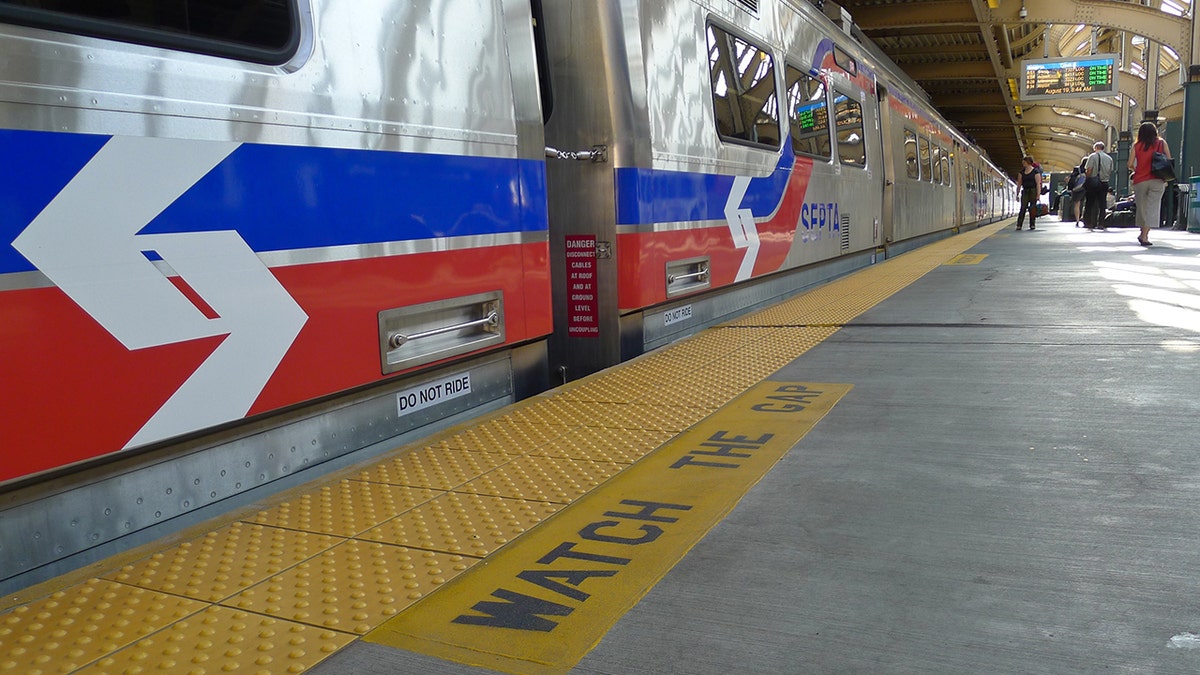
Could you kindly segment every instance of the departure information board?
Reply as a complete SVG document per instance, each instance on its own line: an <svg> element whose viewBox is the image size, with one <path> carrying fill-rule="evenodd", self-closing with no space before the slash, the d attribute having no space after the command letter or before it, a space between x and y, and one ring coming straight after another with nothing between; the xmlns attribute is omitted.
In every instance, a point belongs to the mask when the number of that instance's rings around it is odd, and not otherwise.
<svg viewBox="0 0 1200 675"><path fill-rule="evenodd" d="M796 112L795 118L799 125L801 132L806 134L813 132L825 133L828 128L828 114L824 100L799 107Z"/></svg>
<svg viewBox="0 0 1200 675"><path fill-rule="evenodd" d="M1053 59L1024 60L1023 64L1020 100L1046 100L1072 98L1090 98L1116 95L1117 88L1118 57L1114 54L1097 54L1069 60Z"/></svg>

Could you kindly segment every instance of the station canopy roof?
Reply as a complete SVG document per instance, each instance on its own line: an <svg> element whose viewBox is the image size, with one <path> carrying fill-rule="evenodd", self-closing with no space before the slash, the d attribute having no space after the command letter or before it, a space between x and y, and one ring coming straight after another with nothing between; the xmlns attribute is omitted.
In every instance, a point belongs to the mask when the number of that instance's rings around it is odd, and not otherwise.
<svg viewBox="0 0 1200 675"><path fill-rule="evenodd" d="M1025 154L1032 154L1047 171L1070 171L1098 140L1114 144L1121 129L1134 129L1144 119L1155 116L1160 124L1182 118L1183 91L1180 64L1191 64L1191 0L1069 0L808 0L833 17L849 17L855 34L870 39L928 93L930 103L961 132L975 140L1001 169L1015 175ZM1117 94L1098 97L1022 100L1020 93L1023 61L1034 59L1080 59L1095 54L1118 54ZM1147 74L1157 60L1155 84L1147 92ZM1121 124L1124 99L1127 121Z"/></svg>

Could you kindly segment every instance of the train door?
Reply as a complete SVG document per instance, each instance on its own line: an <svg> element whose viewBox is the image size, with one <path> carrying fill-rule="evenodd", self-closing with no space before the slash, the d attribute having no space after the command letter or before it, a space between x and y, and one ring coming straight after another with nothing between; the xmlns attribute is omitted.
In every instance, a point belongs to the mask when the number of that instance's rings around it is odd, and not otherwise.
<svg viewBox="0 0 1200 675"><path fill-rule="evenodd" d="M893 160L896 150L893 146L892 114L889 99L889 92L883 84L877 84L878 100L880 118L881 144L883 153L882 170L883 189L882 194L881 224L877 235L876 244L885 246L893 241L893 222L894 206L895 166Z"/></svg>
<svg viewBox="0 0 1200 675"><path fill-rule="evenodd" d="M954 194L954 227L960 227L967 222L964 201L966 194L964 190L964 177L967 172L964 149L956 139L952 143L952 153L950 165L952 174L952 190Z"/></svg>

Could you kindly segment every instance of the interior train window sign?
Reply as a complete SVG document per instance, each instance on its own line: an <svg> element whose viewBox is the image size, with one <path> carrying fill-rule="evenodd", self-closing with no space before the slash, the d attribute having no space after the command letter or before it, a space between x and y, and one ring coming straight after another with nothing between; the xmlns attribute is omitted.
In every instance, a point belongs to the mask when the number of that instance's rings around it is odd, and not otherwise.
<svg viewBox="0 0 1200 675"><path fill-rule="evenodd" d="M1118 56L1114 54L1096 54L1075 59L1031 59L1022 61L1021 100L1048 100L1070 98L1089 98L1117 95Z"/></svg>

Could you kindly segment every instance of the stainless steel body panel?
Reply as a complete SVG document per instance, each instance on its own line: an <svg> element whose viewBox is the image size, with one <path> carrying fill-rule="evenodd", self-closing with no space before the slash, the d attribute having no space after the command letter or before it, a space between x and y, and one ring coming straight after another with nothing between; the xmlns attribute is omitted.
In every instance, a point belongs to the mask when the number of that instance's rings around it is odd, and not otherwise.
<svg viewBox="0 0 1200 675"><path fill-rule="evenodd" d="M521 0L358 0L301 0L302 50L293 60L279 67L0 23L0 129L8 130L392 152L542 161L544 142L529 5ZM421 436L445 423L503 405L546 386L546 346L543 339L481 356L475 354L347 391L322 393L323 398L141 448L10 482L0 494L0 591L16 589L187 524L206 513L236 505L387 448L387 439ZM290 267L452 251L484 250L545 241L545 230L350 245L263 251L258 260L277 273ZM470 376L470 391L408 412L398 409L397 394L447 376ZM50 288L40 271L0 274L0 292ZM379 344L363 340L362 351L378 363ZM153 263L167 276L173 273L166 261ZM33 447L5 451L36 452Z"/></svg>
<svg viewBox="0 0 1200 675"><path fill-rule="evenodd" d="M9 25L0 25L7 58L0 65L0 102L28 107L5 107L0 117L4 126L60 131L429 152L475 152L505 156L514 155L517 135L512 73L508 70L506 26L501 2L363 0L352 4L315 0L301 27L311 43L311 51L300 63L277 67ZM512 53L527 71L533 65L522 49Z"/></svg>
<svg viewBox="0 0 1200 675"><path fill-rule="evenodd" d="M862 85L875 77L890 78L897 69L865 51L805 2L763 2L753 14L738 3L718 0L677 0L650 2L574 2L547 6L553 84L558 104L547 126L547 142L557 148L585 148L601 142L612 147L607 165L550 161L548 168L556 334L552 344L552 370L557 366L564 380L582 376L661 343L658 329L636 336L643 323L621 316L657 316L658 302L666 309L687 304L669 289L652 303L620 303L618 288L641 251L617 247L617 259L599 262L599 338L567 338L565 330L564 236L582 234L610 242L622 236L676 233L681 236L718 237L731 226L725 221L708 218L616 223L613 202L621 198L615 183L623 169L646 173L765 178L777 171L783 151L724 141L716 132L706 28L711 23L755 41L773 53L777 74L786 62L809 73L820 48L831 42L858 59L866 80L830 68L823 74L833 94L847 95L861 105L867 154L864 168L829 160L814 159L802 200L837 221L837 236L817 236L795 223L790 247L776 273L782 274L861 252L871 253L852 260L867 261L882 242L883 203L879 197L887 175L879 107L874 91ZM952 216L924 219L924 230L904 233L906 237L953 227ZM727 281L733 273L726 269L725 280L703 294L706 300L722 293L739 294ZM701 312L689 323L695 331L709 323ZM673 260L691 260L706 251L683 251ZM827 268L834 274L845 271L841 265ZM719 279L722 261L712 261ZM717 310L710 318L729 316Z"/></svg>
<svg viewBox="0 0 1200 675"><path fill-rule="evenodd" d="M160 537L190 524L204 513L235 508L274 492L391 449L411 438L425 436L452 421L514 402L513 381L521 376L509 356L503 354L469 361L292 413L274 417L142 455L7 492L0 497L0 523L5 534L0 550L0 593L6 593L43 580L152 537ZM410 413L401 410L396 397L408 389L465 376L472 382L468 393Z"/></svg>
<svg viewBox="0 0 1200 675"><path fill-rule="evenodd" d="M0 494L0 523L10 536L0 543L0 592L14 589L190 523L213 510L243 504L269 491L382 450L390 437L409 438L613 364L878 260L885 242L892 254L949 234L955 226L1011 214L1013 198L1004 177L982 158L956 162L956 182L971 167L982 167L988 181L975 181L971 207L957 210L953 198L927 199L934 186L899 186L882 200L885 178L903 174L899 118L886 128L872 82L912 102L950 137L967 146L924 102L924 95L879 54L844 34L804 0L762 0L754 13L732 0L580 0L546 3L543 27L549 39L549 71L538 72L529 4L523 0L303 0L301 52L278 67L0 24L0 129L528 160L545 169L550 229L269 250L257 255L271 270L400 256L499 249L548 239L554 330L550 346L540 339L348 391L137 450L114 461L69 467L68 472L34 477ZM864 78L827 68L826 83L861 105L867 154L862 168L814 159L799 200L835 214L837 236L811 237L798 222L776 268L734 281L728 213L713 207L694 217L619 219L619 175L703 177L727 191L696 196L725 206L729 181L763 179L782 171L786 152L722 140L717 133L705 29L711 22L756 41L782 65L812 70L818 50L833 43L859 61ZM594 238L599 338L568 338L566 237ZM471 392L412 410L397 401L414 388L467 373ZM621 303L618 290L638 286L638 266L647 267L661 299ZM0 275L0 291L42 289L51 285L40 271ZM570 152L605 146L604 161L544 160L547 144ZM549 77L557 103L543 128L537 77ZM669 289L672 264L689 274L706 271L704 283ZM365 347L377 362L381 348L376 324ZM663 253L677 239L689 239L693 248ZM696 250L695 239L714 242L712 251ZM654 206L663 195L638 195ZM521 259L534 269L545 260ZM522 304L509 293L505 307ZM562 370L547 376L546 363Z"/></svg>

